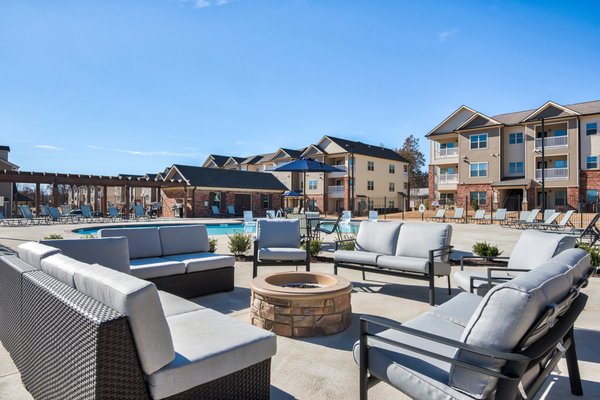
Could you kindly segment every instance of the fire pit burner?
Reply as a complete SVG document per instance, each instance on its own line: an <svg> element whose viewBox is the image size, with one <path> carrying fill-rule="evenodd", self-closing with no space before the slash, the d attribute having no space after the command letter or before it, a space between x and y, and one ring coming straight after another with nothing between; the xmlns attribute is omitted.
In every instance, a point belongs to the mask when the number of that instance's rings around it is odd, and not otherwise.
<svg viewBox="0 0 600 400"><path fill-rule="evenodd" d="M321 288L324 286L317 284L308 283L296 282L292 282L294 283L290 283L279 285L282 287L292 288L307 289Z"/></svg>

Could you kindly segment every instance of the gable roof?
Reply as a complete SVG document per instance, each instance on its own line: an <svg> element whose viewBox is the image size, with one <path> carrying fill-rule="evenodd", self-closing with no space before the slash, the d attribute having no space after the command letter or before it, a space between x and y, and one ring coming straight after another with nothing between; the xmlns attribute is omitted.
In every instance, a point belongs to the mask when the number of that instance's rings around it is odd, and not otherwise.
<svg viewBox="0 0 600 400"><path fill-rule="evenodd" d="M230 157L231 156L229 156L210 154L204 164L206 164L206 162L210 160L213 161L216 166L221 167L225 164Z"/></svg>
<svg viewBox="0 0 600 400"><path fill-rule="evenodd" d="M404 158L393 150L385 147L366 144L359 141L353 141L330 136L324 136L343 148L347 148L349 153L352 147L354 154L364 155L379 158L403 162L409 162Z"/></svg>
<svg viewBox="0 0 600 400"><path fill-rule="evenodd" d="M0 146L0 151L10 151L10 147L9 146L1 145Z"/></svg>
<svg viewBox="0 0 600 400"><path fill-rule="evenodd" d="M232 170L200 167L186 165L174 164L173 167L187 182L191 186L202 187L206 187L254 190L283 191L287 190L286 186L281 183L274 175L267 173Z"/></svg>
<svg viewBox="0 0 600 400"><path fill-rule="evenodd" d="M462 111L468 111L466 112L473 114L467 118L467 120L474 114L478 112L473 109L465 105L462 105L459 107L452 113L440 123L429 132L425 135L426 137L436 135L436 134L440 134L451 133L455 131L455 129L451 129L450 131L446 132L436 132L437 130L445 124Z"/></svg>
<svg viewBox="0 0 600 400"><path fill-rule="evenodd" d="M533 118L542 114L546 111L550 109L555 109L554 114L548 114L548 118L554 117L554 118L558 117L575 115L579 115L579 113L568 108L560 105L552 101L549 101L531 113L522 120L523 123L529 120L535 119L537 118Z"/></svg>

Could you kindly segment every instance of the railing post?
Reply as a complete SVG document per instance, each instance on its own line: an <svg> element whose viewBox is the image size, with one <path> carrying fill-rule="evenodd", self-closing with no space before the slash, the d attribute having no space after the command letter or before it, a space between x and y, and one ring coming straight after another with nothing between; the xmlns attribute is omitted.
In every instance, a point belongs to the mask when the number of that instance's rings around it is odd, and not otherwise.
<svg viewBox="0 0 600 400"><path fill-rule="evenodd" d="M387 219L387 196L384 196L384 205L383 209L384 213L384 219Z"/></svg>

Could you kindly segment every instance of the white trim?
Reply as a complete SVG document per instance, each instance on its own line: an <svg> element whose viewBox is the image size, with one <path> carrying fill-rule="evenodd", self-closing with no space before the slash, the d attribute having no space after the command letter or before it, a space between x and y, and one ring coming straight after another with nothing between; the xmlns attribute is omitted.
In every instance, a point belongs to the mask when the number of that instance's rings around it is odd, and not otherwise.
<svg viewBox="0 0 600 400"><path fill-rule="evenodd" d="M174 173L175 170L179 175L186 183L188 185L190 184L186 177L181 173L175 165L173 165L165 177L165 179L163 180L167 181L167 179L173 179L172 176Z"/></svg>
<svg viewBox="0 0 600 400"><path fill-rule="evenodd" d="M494 125L490 125L492 126L499 125L503 125L503 124L496 120L486 115L479 112L475 112L477 113L475 114L468 119L462 124L453 131L458 131L462 129L462 127L467 125L471 122L478 117L481 117L486 119L494 123ZM467 129L485 129L491 126L489 125L488 126L484 126L469 128Z"/></svg>
<svg viewBox="0 0 600 400"><path fill-rule="evenodd" d="M479 133L474 133L469 135L468 139L469 145L469 149L467 149L471 151L478 150L487 149L489 146L489 133L487 132L481 132ZM484 147L479 147L479 144L477 148L472 148L471 145L472 144L471 139L472 136L479 136L482 135L486 135L486 146ZM480 143L479 141L476 143Z"/></svg>
<svg viewBox="0 0 600 400"><path fill-rule="evenodd" d="M316 150L319 154L325 155L325 152L320 149L315 145L314 144L310 144L302 153L300 157L302 157L308 155L308 152L312 149ZM321 141L323 140L322 138Z"/></svg>
<svg viewBox="0 0 600 400"><path fill-rule="evenodd" d="M551 106L562 110L574 116L581 115L581 114L573 110L567 108L556 103L552 101L549 101L534 111L521 121L521 123L523 123L527 121L533 117L535 115L541 112L547 108Z"/></svg>
<svg viewBox="0 0 600 400"><path fill-rule="evenodd" d="M425 136L427 137L448 121L453 117L459 112L463 110L467 110L472 112L476 114L478 112L465 105L461 105L461 106L434 128L428 133Z"/></svg>
<svg viewBox="0 0 600 400"><path fill-rule="evenodd" d="M488 177L489 175L489 162L485 161L487 162L471 162L469 165L469 178L475 178ZM480 175L479 172L481 170L477 169L478 173L478 175L476 176L472 176L471 173L472 172L471 167L473 165L479 165L482 164L486 164L486 174L484 175Z"/></svg>

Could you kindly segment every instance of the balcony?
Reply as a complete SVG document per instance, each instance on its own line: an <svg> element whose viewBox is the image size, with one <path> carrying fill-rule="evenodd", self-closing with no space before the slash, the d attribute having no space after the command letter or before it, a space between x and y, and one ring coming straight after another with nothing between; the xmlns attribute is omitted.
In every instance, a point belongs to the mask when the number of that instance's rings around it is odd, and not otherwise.
<svg viewBox="0 0 600 400"><path fill-rule="evenodd" d="M545 180L565 180L569 179L569 175L568 168L545 168L544 173ZM535 176L536 180L540 181L542 176L542 169L536 169Z"/></svg>
<svg viewBox="0 0 600 400"><path fill-rule="evenodd" d="M343 170L339 172L329 172L327 176L331 178L338 178L345 177L347 174L347 167L344 165L330 165L338 169Z"/></svg>
<svg viewBox="0 0 600 400"><path fill-rule="evenodd" d="M445 173L437 176L436 177L436 182L439 184L457 184L459 180L459 175L457 174L451 174Z"/></svg>
<svg viewBox="0 0 600 400"><path fill-rule="evenodd" d="M345 186L341 185L337 185L335 186L328 186L328 190L327 192L329 197L332 198L343 198L344 196L345 190Z"/></svg>
<svg viewBox="0 0 600 400"><path fill-rule="evenodd" d="M435 154L435 158L446 158L457 157L458 155L458 149L457 147L453 147L451 148L447 148L441 149Z"/></svg>
<svg viewBox="0 0 600 400"><path fill-rule="evenodd" d="M546 137L544 140L544 148L551 148L568 147L568 136L554 136L552 137ZM536 150L541 149L542 145L542 138L536 138L535 141L535 146Z"/></svg>

